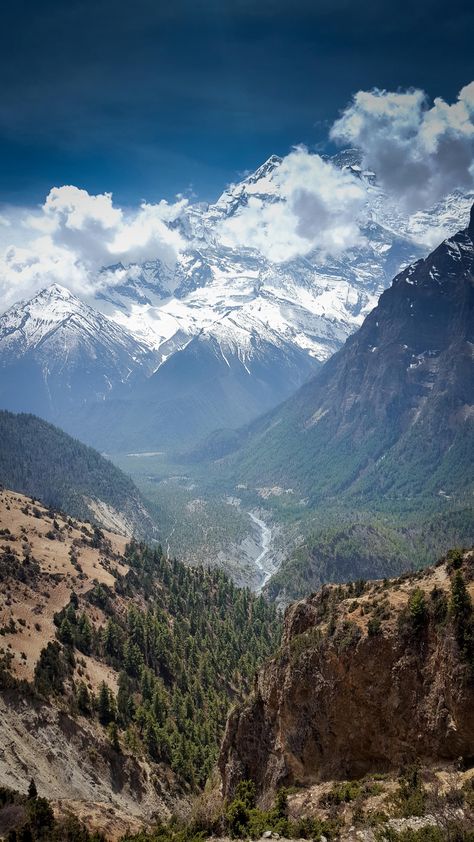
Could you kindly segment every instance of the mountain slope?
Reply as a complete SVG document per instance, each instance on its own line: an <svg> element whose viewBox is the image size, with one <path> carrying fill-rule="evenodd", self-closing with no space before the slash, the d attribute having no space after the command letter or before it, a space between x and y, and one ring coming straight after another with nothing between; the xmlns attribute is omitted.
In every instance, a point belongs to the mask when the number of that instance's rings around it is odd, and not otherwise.
<svg viewBox="0 0 474 842"><path fill-rule="evenodd" d="M303 352L274 334L273 341L252 332L245 344L222 336L216 331L203 331L174 353L148 379L136 385L126 400L110 400L95 405L80 420L81 434L98 446L112 452L131 449L156 450L171 449L179 452L192 446L216 429L242 425L274 406L297 389L319 366Z"/></svg>
<svg viewBox="0 0 474 842"><path fill-rule="evenodd" d="M429 257L414 264L398 275L357 333L348 339L345 345L292 399L248 429L245 444L231 461L233 475L261 484L284 483L309 496L313 503L343 493L346 499L372 501L377 497L403 499L408 494L468 493L472 488L474 412L474 368L472 358L474 336L474 210L468 227L440 245Z"/></svg>
<svg viewBox="0 0 474 842"><path fill-rule="evenodd" d="M45 504L61 510L73 516L92 520L122 534L150 538L158 537L158 532L147 507L138 490L130 479L110 462L95 451L48 423L34 416L0 411L0 483L15 490L38 498Z"/></svg>

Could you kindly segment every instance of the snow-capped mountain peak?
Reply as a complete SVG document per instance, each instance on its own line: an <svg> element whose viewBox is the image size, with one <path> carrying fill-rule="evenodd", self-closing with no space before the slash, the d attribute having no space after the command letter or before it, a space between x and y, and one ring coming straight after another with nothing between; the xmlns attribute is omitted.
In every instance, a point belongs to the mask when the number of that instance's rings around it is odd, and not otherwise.
<svg viewBox="0 0 474 842"><path fill-rule="evenodd" d="M242 183L253 184L258 182L267 177L279 167L283 159L279 156L273 153L268 159L253 172L244 178Z"/></svg>
<svg viewBox="0 0 474 842"><path fill-rule="evenodd" d="M63 286L56 283L54 283L49 286L39 291L36 297L45 299L48 298L59 300L69 300L74 299L80 303L80 301L70 290Z"/></svg>
<svg viewBox="0 0 474 842"><path fill-rule="evenodd" d="M108 290L99 306L105 313L166 358L203 330L224 345L235 345L237 335L242 346L239 352L242 357L254 348L253 333L289 342L318 361L326 360L362 322L382 292L401 269L427 253L429 247L420 245L432 229L438 242L464 224L471 202L470 197L454 194L438 206L411 220L401 217L387 202L374 181L374 175L363 169L359 150L347 149L330 159L334 165L351 170L365 184L370 212L362 227L364 244L347 252L340 258L324 258L317 252L279 264L272 262L255 249L233 248L223 244L216 233L223 219L241 211L253 196L265 206L280 200L276 174L283 160L275 154L240 182L229 186L214 205L185 208L181 229L187 233L188 246L179 257L174 270L166 269L157 261L127 268L119 286Z"/></svg>
<svg viewBox="0 0 474 842"><path fill-rule="evenodd" d="M79 410L101 401L111 394L121 394L139 379L148 376L156 367L158 360L149 348L129 334L126 330L81 300L64 287L54 284L40 291L31 299L15 305L0 317L0 406L16 411L30 411L75 430L71 424Z"/></svg>
<svg viewBox="0 0 474 842"><path fill-rule="evenodd" d="M83 302L66 288L57 284L54 284L41 290L29 301L23 301L10 308L0 319L0 343L19 353L25 353L43 343L46 339L51 338L58 329L62 329L63 335L67 333L70 340L70 349L78 340L81 333L87 331L91 334L106 329L111 333L121 332L115 324Z"/></svg>
<svg viewBox="0 0 474 842"><path fill-rule="evenodd" d="M222 194L214 205L210 206L207 215L209 221L213 224L222 218L233 216L241 208L246 206L250 197L258 198L264 201L268 201L278 197L278 189L273 180L273 175L282 163L282 158L276 155L271 155L265 162L252 173L248 175L241 181L235 184L231 184Z"/></svg>
<svg viewBox="0 0 474 842"><path fill-rule="evenodd" d="M33 354L38 358L46 359L50 354L54 354L54 363L59 365L62 361L87 357L95 360L99 352L115 357L119 354L125 354L136 363L152 357L149 348L129 334L126 330L78 298L66 288L56 283L41 290L31 300L19 302L0 317L0 353L3 361L14 358L18 359Z"/></svg>

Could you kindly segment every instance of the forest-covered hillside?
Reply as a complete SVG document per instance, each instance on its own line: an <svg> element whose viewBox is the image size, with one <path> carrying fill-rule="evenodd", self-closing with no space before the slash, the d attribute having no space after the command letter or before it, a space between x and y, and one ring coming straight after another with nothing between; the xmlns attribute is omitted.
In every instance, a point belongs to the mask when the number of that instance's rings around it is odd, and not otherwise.
<svg viewBox="0 0 474 842"><path fill-rule="evenodd" d="M257 668L279 643L280 623L275 607L246 589L238 589L220 569L190 568L165 556L159 546L152 548L120 537L48 509L29 498L4 490L0 494L0 709L9 748L0 759L0 784L25 793L29 777L34 776L40 794L53 800L96 801L106 816L112 802L117 822L124 809L144 820L157 812L166 819L177 798L190 796L205 785L215 763L230 706L249 692Z"/></svg>
<svg viewBox="0 0 474 842"><path fill-rule="evenodd" d="M130 478L96 451L49 423L29 414L15 414L0 410L0 483L4 486L39 499L47 505L82 519L91 519L129 535L152 538L159 535L147 504Z"/></svg>

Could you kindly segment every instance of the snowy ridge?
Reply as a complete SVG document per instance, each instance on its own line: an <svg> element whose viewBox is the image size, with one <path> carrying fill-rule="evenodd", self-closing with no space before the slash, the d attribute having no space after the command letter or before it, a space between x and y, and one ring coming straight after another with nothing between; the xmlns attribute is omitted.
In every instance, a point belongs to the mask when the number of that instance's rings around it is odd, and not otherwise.
<svg viewBox="0 0 474 842"><path fill-rule="evenodd" d="M64 287L55 284L40 292L29 301L21 302L8 310L0 319L0 352L2 356L11 354L20 357L30 352L54 349L60 357L69 357L77 353L83 353L86 348L93 353L95 344L99 337L102 346L107 347L111 353L116 354L119 349L129 354L132 361L139 363L141 358L149 357L149 349L138 342L118 325L80 300Z"/></svg>
<svg viewBox="0 0 474 842"><path fill-rule="evenodd" d="M32 412L71 430L77 436L83 427L78 418L78 412L108 398L129 392L138 381L150 375L158 363L159 358L117 324L83 302L58 284L41 291L29 301L13 306L0 319L0 406L14 411ZM78 427L72 426L77 416Z"/></svg>
<svg viewBox="0 0 474 842"><path fill-rule="evenodd" d="M142 342L160 353L163 361L195 335L208 334L241 357L253 353L256 335L280 347L288 343L322 363L337 350L376 304L381 293L400 270L426 254L428 240L438 242L466 223L472 196L455 193L428 211L406 218L395 211L377 185L374 173L362 169L358 150L345 150L332 159L337 166L348 169L362 181L366 189L368 211L365 222L361 225L366 244L345 254L341 259L323 259L318 252L280 264L272 263L256 250L230 248L219 242L217 232L220 220L239 213L247 204L250 197L257 197L265 204L280 200L274 176L283 160L274 154L253 173L228 188L213 205L194 205L185 209L177 224L189 242L172 271L152 261L143 266L123 267L123 282L109 291L96 306Z"/></svg>
<svg viewBox="0 0 474 842"><path fill-rule="evenodd" d="M278 199L278 191L272 179L272 175L282 162L282 158L276 155L271 155L255 172L250 174L240 182L230 185L221 195L215 204L210 207L206 215L208 222L216 220L221 216L231 216L240 208L245 206L251 196L268 201Z"/></svg>

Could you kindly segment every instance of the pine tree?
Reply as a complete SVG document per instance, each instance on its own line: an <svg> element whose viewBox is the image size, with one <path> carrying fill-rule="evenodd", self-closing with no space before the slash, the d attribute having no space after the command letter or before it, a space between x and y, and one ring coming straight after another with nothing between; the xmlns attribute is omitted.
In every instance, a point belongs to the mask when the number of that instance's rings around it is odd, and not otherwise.
<svg viewBox="0 0 474 842"><path fill-rule="evenodd" d="M112 721L113 715L111 700L111 693L105 682L102 682L99 693L98 706L98 715L100 723L104 726L106 726Z"/></svg>
<svg viewBox="0 0 474 842"><path fill-rule="evenodd" d="M109 725L107 731L109 740L112 747L116 752L120 752L120 748L119 737L118 729L116 723L112 721Z"/></svg>
<svg viewBox="0 0 474 842"><path fill-rule="evenodd" d="M33 777L30 781L28 789L28 799L31 800L36 799L38 794L36 785L34 780Z"/></svg>
<svg viewBox="0 0 474 842"><path fill-rule="evenodd" d="M61 642L66 645L70 646L74 643L73 630L71 623L66 616L62 621L59 629L58 636Z"/></svg>
<svg viewBox="0 0 474 842"><path fill-rule="evenodd" d="M82 613L77 626L76 645L78 649L86 654L90 654L92 645L92 628L89 620L86 614Z"/></svg>
<svg viewBox="0 0 474 842"><path fill-rule="evenodd" d="M81 681L78 687L77 694L77 703L79 710L82 714L86 716L90 715L91 711L91 701L88 689L84 682Z"/></svg>
<svg viewBox="0 0 474 842"><path fill-rule="evenodd" d="M449 611L453 621L457 641L463 655L474 667L474 622L472 601L464 581L461 570L457 570L451 580L451 597L449 607Z"/></svg>
<svg viewBox="0 0 474 842"><path fill-rule="evenodd" d="M146 721L144 732L144 740L148 754L157 763L160 759L160 743L157 724L152 714L149 714Z"/></svg>

